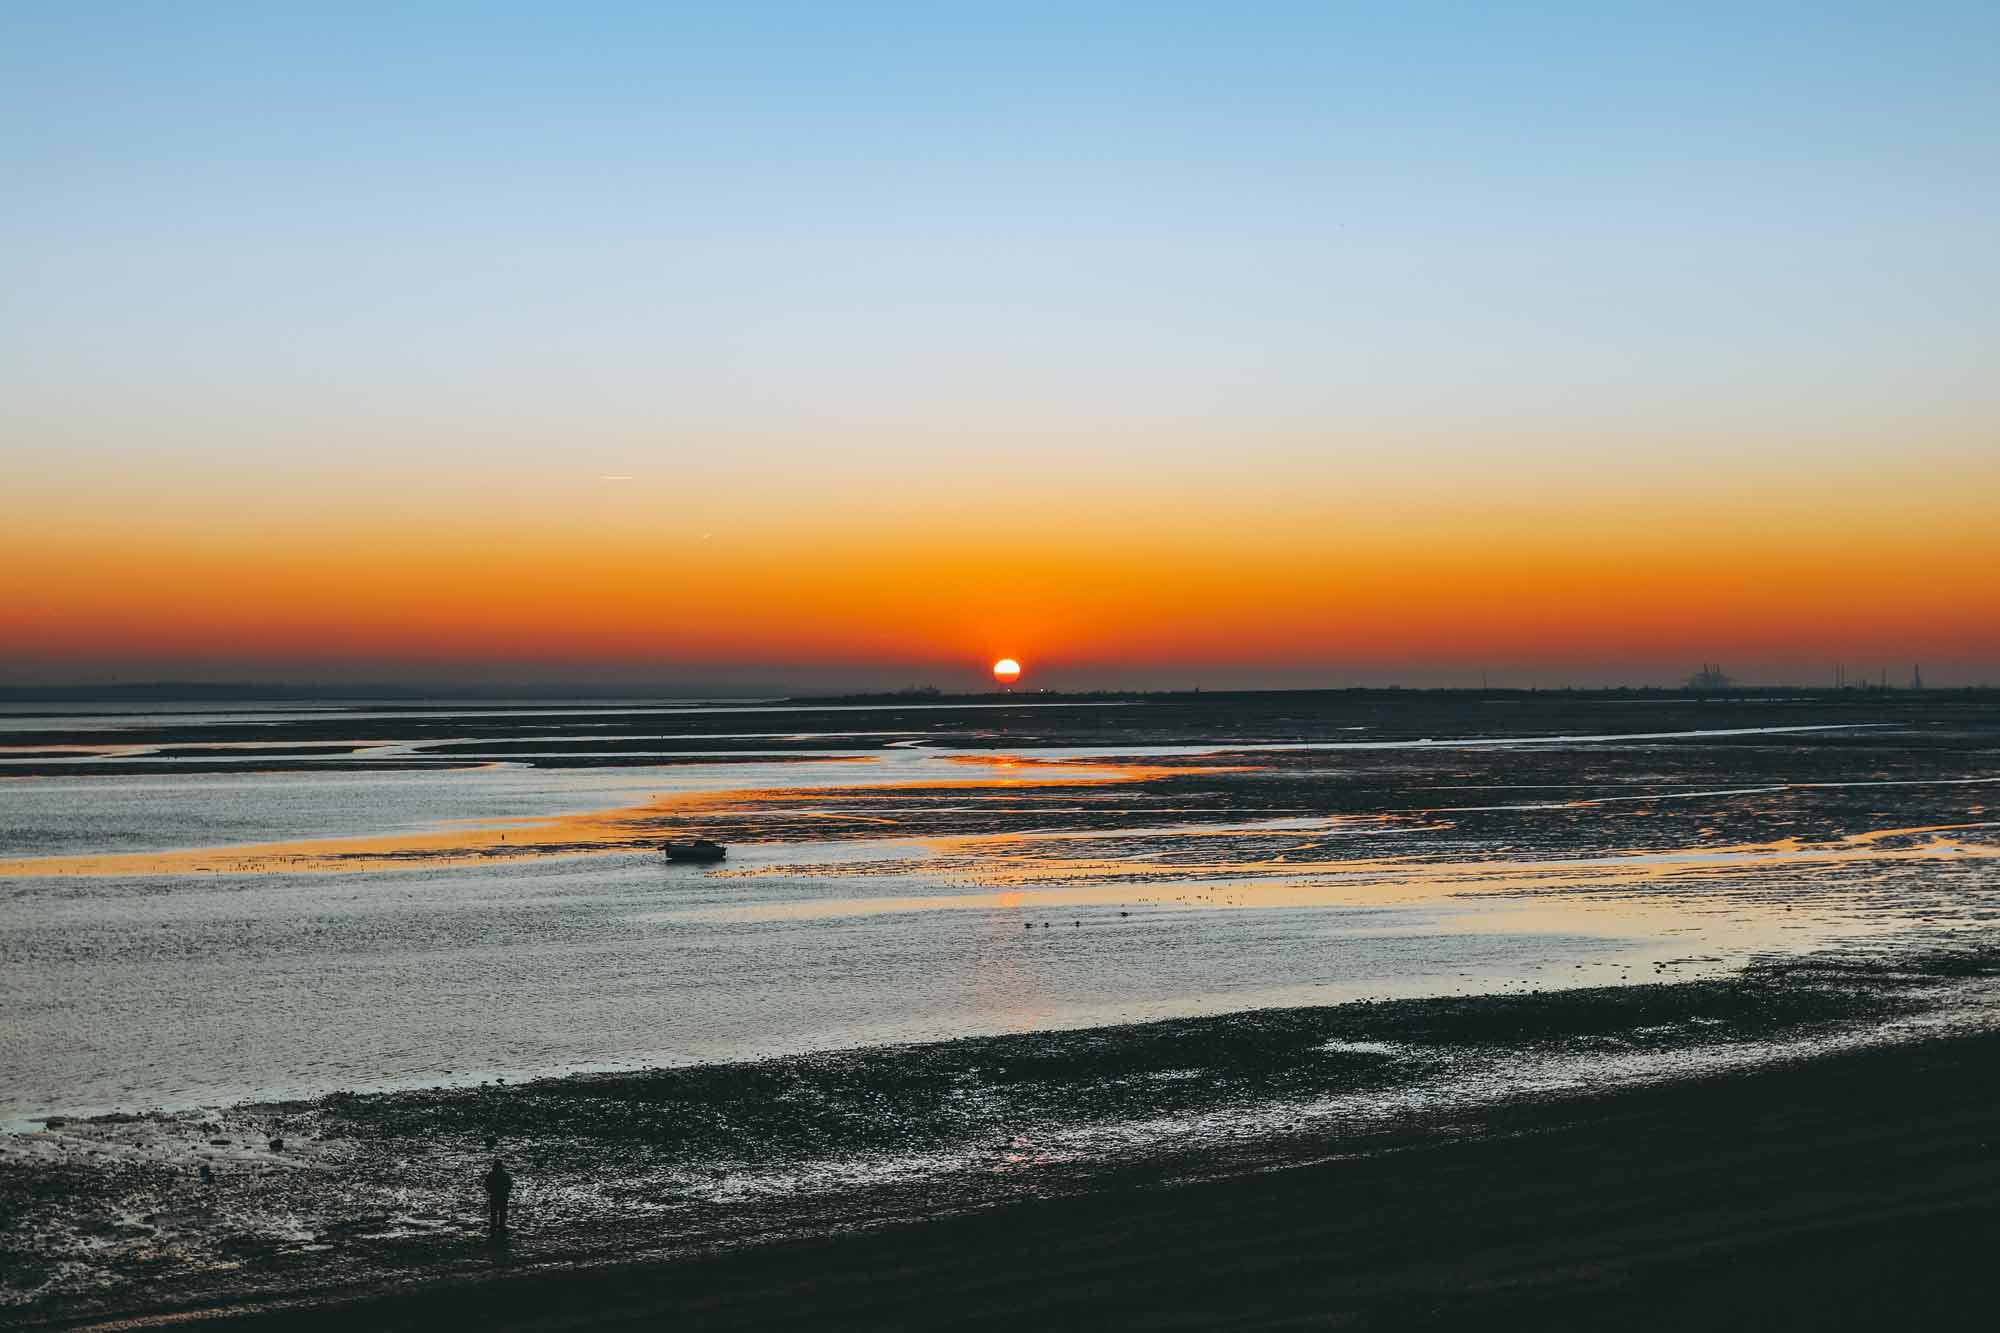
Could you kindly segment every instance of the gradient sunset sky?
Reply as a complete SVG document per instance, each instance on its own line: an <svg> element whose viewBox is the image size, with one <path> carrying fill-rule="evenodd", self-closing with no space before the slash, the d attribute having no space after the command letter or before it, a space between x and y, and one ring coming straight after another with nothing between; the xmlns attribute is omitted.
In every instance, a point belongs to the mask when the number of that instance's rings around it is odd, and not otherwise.
<svg viewBox="0 0 2000 1333"><path fill-rule="evenodd" d="M1950 685L2000 677L2000 5L1966 4L727 4L127 5L11 2L0 15L0 684L172 679L967 687L1005 654L1043 686L1668 683L1710 660L1751 681L1826 683L1833 665Z"/></svg>

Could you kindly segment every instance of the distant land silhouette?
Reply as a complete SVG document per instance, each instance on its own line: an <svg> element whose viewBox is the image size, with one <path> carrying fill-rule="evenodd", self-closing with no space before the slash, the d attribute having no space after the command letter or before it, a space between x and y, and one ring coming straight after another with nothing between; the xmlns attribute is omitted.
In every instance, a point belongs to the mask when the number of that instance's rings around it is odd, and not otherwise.
<svg viewBox="0 0 2000 1333"><path fill-rule="evenodd" d="M0 685L0 702L114 702L407 701L453 699L492 700L536 699L563 700L635 700L780 697L787 692L779 687L740 683L693 682L645 686L568 683L453 683L441 684L156 681L81 685Z"/></svg>
<svg viewBox="0 0 2000 1333"><path fill-rule="evenodd" d="M1769 698L1788 696L1879 698L1884 694L1916 693L1893 686L1752 685L1733 682L1721 687L1691 684L1574 687L1334 686L1324 688L1218 689L1149 689L945 691L930 687L888 690L809 693L756 683L672 682L655 686L570 683L443 683L437 684L154 681L81 685L0 685L0 703L267 702L568 701L643 702L760 699L824 705L874 703L932 704L1054 701L1199 699L1216 705L1231 699L1277 696L1516 698L1556 695L1615 698ZM1923 693L1978 693L2000 686L1927 687Z"/></svg>

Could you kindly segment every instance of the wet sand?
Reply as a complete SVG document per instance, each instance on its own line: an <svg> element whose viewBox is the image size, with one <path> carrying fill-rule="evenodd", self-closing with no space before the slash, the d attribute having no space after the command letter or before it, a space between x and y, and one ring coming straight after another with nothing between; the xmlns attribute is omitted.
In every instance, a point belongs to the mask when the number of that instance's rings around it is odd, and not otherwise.
<svg viewBox="0 0 2000 1333"><path fill-rule="evenodd" d="M802 1321L820 1327L1321 1327L1822 1328L1991 1327L1990 1249L2000 1230L2000 1038L1980 1037L1606 1097L1521 1104L1468 1117L1459 1137L1372 1156L1165 1189L1143 1179L1090 1198L1026 1204L971 1217L676 1265L493 1286L442 1297L382 1301L351 1312L382 1328L473 1317L507 1329L568 1326L560 1311L587 1291L590 1327L748 1328Z"/></svg>
<svg viewBox="0 0 2000 1333"><path fill-rule="evenodd" d="M930 1221L711 1254L587 1269L509 1274L510 1256L492 1253L490 1272L423 1287L378 1291L318 1308L184 1310L172 1325L250 1329L926 1327L1270 1327L1807 1328L1990 1327L1990 1258L2000 1225L2000 1035L1951 1038L1598 1096L1523 1100L1463 1113L1443 1132L1324 1147L1330 1160L1203 1181L1201 1159L1151 1162L1083 1196L1035 1199ZM84 1320L45 1327L146 1327L156 1321Z"/></svg>
<svg viewBox="0 0 2000 1333"><path fill-rule="evenodd" d="M1883 963L1825 958L1769 962L1724 980L1285 1010L668 1069L56 1123L9 1140L0 1163L0 1286L27 1300L0 1311L25 1327L134 1326L123 1321L282 1308L288 1321L327 1305L355 1326L560 1325L586 1291L593 1322L660 1318L729 1328L803 1317L870 1325L1010 1318L1095 1322L1162 1297L1162 1276L1208 1271L1227 1310L1311 1312L1310 1301L1447 1301L1491 1282L1508 1301L1584 1270L1622 1273L1640 1261L1600 1247L1623 1226L1638 1245L1676 1254L1713 1226L1745 1246L1829 1224L1868 1179L1867 1210L1960 1207L1936 1155L1946 1132L1991 1142L1991 1099L1972 1129L1959 1124L1969 1099L1991 1094L1996 1039L1984 1036L2000 954L1972 948ZM515 1243L499 1252L485 1242L475 1181L494 1152L507 1154L520 1182ZM1536 1248L1485 1252L1531 1226ZM1933 1093L1921 1084L1938 1067L1954 1071ZM1242 1304L1267 1279L1286 1288Z"/></svg>
<svg viewBox="0 0 2000 1333"><path fill-rule="evenodd" d="M1017 747L1067 747L1128 756L1147 746L1197 743L1212 747L1353 743L1419 746L1432 739L1475 738L1502 744L1521 737L1637 736L1695 730L1750 733L1765 729L1924 728L1949 745L1959 728L1990 726L1998 695L1992 690L1822 691L1716 697L1661 691L1424 691L1359 690L1141 695L1115 699L1061 695L991 696L922 702L904 699L800 700L786 703L502 708L341 706L204 715L183 710L82 719L0 709L0 776L61 776L452 768L491 762L522 762L544 767L692 765L753 751L768 760L883 751L942 742L955 748L1003 751Z"/></svg>

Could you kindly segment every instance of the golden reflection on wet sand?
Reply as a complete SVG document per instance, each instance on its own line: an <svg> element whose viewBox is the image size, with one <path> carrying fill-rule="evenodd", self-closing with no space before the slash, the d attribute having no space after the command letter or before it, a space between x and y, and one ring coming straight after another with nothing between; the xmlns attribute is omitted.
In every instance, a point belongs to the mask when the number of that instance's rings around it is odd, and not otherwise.
<svg viewBox="0 0 2000 1333"><path fill-rule="evenodd" d="M1238 771L1030 759L998 756L950 756L951 760L986 768L992 776L901 780L851 786L745 787L677 791L640 805L570 814L435 825L423 829L370 835L139 852L0 859L0 877L119 876L201 873L354 873L402 868L483 864L505 859L598 855L649 849L673 832L675 818L769 812L774 806L789 817L895 827L895 819L855 812L800 808L809 804L888 791L1029 789L1052 786L1097 787L1144 782L1174 773ZM874 757L823 756L812 764L873 764Z"/></svg>
<svg viewBox="0 0 2000 1333"><path fill-rule="evenodd" d="M1132 838L1132 833L1008 835L921 840L929 858L899 870L991 892L809 899L694 911L693 915L739 919L812 919L923 911L1034 907L1170 906L1194 909L1404 906L1474 895L1541 895L1581 889L1608 889L1639 894L1663 884L1706 885L1794 868L2000 858L2000 846L1946 835L2000 828L1999 822L1874 830L1814 844L1790 838L1717 847L1619 852L1580 857L1449 860L1418 856L1353 857L1319 863L1229 858L1164 863L1155 856L1043 855L1020 845ZM880 863L778 864L722 872L733 877L874 875L882 869ZM1189 840L1238 838L1261 831L1253 828L1176 830L1172 836Z"/></svg>

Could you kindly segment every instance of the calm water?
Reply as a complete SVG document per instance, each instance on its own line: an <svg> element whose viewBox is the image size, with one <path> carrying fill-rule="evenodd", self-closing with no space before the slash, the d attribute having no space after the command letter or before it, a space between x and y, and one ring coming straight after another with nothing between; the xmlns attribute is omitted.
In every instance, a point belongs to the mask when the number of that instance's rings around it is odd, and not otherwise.
<svg viewBox="0 0 2000 1333"><path fill-rule="evenodd" d="M1679 728L1657 719L1643 732L1369 736L1370 724L1328 721L1328 739L1231 740L1229 750L1134 728L1132 744L1036 744L1032 727L996 750L988 718L950 710L918 720L904 704L788 732L783 712L679 710L636 727L629 710L440 710L332 714L321 711L10 717L15 775L0 783L0 1043L0 1116L209 1104L244 1098L721 1058L1387 995L1467 993L1703 975L1773 950L1880 948L1987 928L1999 903L1990 748L1905 749L1885 768L1882 729ZM641 848L692 810L733 832L726 867L666 866ZM343 870L288 871L302 841L351 838L405 861ZM471 859L436 840L501 836L509 855ZM610 847L580 855L512 855L536 840ZM502 743L513 757L399 768ZM256 747L306 756L293 771L270 771ZM159 771L198 750L203 772ZM605 754L616 766L546 766Z"/></svg>

